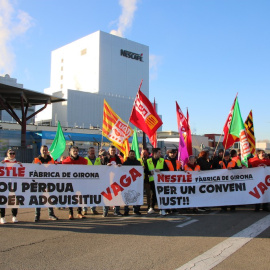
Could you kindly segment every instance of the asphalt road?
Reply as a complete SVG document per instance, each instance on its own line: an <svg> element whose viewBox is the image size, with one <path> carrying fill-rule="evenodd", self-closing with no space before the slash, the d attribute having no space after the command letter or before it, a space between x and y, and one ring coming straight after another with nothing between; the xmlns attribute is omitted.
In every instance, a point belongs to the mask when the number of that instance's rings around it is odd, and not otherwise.
<svg viewBox="0 0 270 270"><path fill-rule="evenodd" d="M218 208L203 213L195 214L191 211L184 211L180 214L171 214L163 218L157 214L147 215L144 207L141 217L131 215L127 217L114 217L111 210L108 217L103 218L101 214L101 208L97 209L101 215L89 215L83 220L76 219L72 221L68 220L68 210L55 210L55 214L61 219L57 221L49 221L47 209L42 209L40 222L34 223L34 209L19 209L18 219L19 223L15 224L11 223L11 210L7 209L6 219L9 223L0 226L0 266L0 270L11 269L179 269L211 269L207 263L203 266L180 268L199 256L212 249L217 251L214 257L223 259L212 269L270 269L270 243L269 239L270 233L270 222L264 220L270 216L268 212L254 212L254 207L239 207L235 212L220 213ZM266 228L254 238L250 234L248 242L228 256L218 251L218 247L223 244L225 240L234 239L238 242L243 238L239 236L231 238L261 219ZM229 250L232 245L223 249Z"/></svg>

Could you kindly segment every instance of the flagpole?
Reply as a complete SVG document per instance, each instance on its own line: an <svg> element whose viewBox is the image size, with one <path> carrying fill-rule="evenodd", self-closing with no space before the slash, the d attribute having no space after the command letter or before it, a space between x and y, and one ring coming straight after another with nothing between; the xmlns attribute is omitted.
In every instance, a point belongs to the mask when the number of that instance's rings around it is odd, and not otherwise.
<svg viewBox="0 0 270 270"><path fill-rule="evenodd" d="M132 108L131 112L128 122L129 125L129 121L131 117L133 109L135 103L136 97L135 97ZM143 80L143 78L140 83L139 88L137 93L140 91ZM136 95L137 97L137 94Z"/></svg>
<svg viewBox="0 0 270 270"><path fill-rule="evenodd" d="M101 144L101 148L102 150L103 138L103 132L102 134Z"/></svg>
<svg viewBox="0 0 270 270"><path fill-rule="evenodd" d="M218 143L216 147L213 155L215 156L216 151L220 142L221 138L223 134L223 131L221 135L220 135Z"/></svg>
<svg viewBox="0 0 270 270"><path fill-rule="evenodd" d="M132 114L133 108L135 103L136 97L135 97L132 108L130 116L128 120L128 125L129 127L130 119L130 118ZM141 88L141 87L143 80L143 78L140 83L139 88L137 93L138 93ZM143 148L144 146L144 137L143 139ZM146 135L144 133L143 131L143 135ZM135 95L137 96L137 94Z"/></svg>
<svg viewBox="0 0 270 270"><path fill-rule="evenodd" d="M146 137L146 135L144 131L143 133L143 148L147 148Z"/></svg>
<svg viewBox="0 0 270 270"><path fill-rule="evenodd" d="M102 133L101 144L101 148L102 150L103 138L103 122L102 125ZM103 104L103 121L104 119L104 104L106 100L105 99L104 97Z"/></svg>

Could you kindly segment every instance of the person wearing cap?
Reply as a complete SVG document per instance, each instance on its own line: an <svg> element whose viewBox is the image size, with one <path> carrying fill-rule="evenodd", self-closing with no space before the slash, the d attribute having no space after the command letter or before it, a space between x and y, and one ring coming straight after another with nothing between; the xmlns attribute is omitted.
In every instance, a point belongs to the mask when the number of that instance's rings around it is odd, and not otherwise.
<svg viewBox="0 0 270 270"><path fill-rule="evenodd" d="M228 170L234 169L238 169L238 167L235 161L231 159L230 154L230 152L229 151L225 151L224 156L224 158L219 163L220 169L230 169Z"/></svg>
<svg viewBox="0 0 270 270"><path fill-rule="evenodd" d="M10 164L19 163L19 164L21 163L17 161L15 157L15 151L11 149L9 149L6 154L6 155L5 159L0 163ZM12 217L12 222L17 224L18 220L17 218L18 208L13 208L11 209ZM5 224L6 222L5 216L6 210L5 208L0 208L1 215L0 222L1 224Z"/></svg>
<svg viewBox="0 0 270 270"><path fill-rule="evenodd" d="M88 150L88 156L85 157L85 158L87 161L88 162L87 165L94 166L96 166L101 165L101 161L100 157L96 157L95 153L95 149L94 147L90 147ZM97 211L95 206L92 206L91 209L91 213L94 215L98 215L98 211ZM87 215L87 207L84 207L83 210L83 215Z"/></svg>
<svg viewBox="0 0 270 270"><path fill-rule="evenodd" d="M235 169L239 169L235 161L231 159L229 151L225 151L223 160L219 162L220 168L221 169L226 169L230 170ZM226 212L228 206L222 206L221 208L221 212ZM230 206L229 206L231 211L234 212L236 207L237 206L232 205Z"/></svg>
<svg viewBox="0 0 270 270"><path fill-rule="evenodd" d="M218 154L217 156L214 156L212 164L212 169L218 169L220 168L219 163L221 161L222 161L224 153L224 150L223 149L219 149Z"/></svg>
<svg viewBox="0 0 270 270"><path fill-rule="evenodd" d="M181 162L177 160L177 151L178 153L177 149L169 149L167 152L167 158L166 156L165 161L170 172L171 171L180 171L181 169Z"/></svg>

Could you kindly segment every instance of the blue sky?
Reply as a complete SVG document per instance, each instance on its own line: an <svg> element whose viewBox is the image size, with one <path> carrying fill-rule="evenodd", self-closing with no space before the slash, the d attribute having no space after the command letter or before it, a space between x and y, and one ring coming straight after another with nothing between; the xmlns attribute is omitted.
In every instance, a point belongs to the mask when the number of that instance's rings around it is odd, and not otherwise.
<svg viewBox="0 0 270 270"><path fill-rule="evenodd" d="M113 29L126 38L150 46L150 100L155 99L158 104L158 111L163 117L163 130L177 130L175 104L176 100L185 114L188 107L192 132L197 134L214 133L220 134L237 92L243 120L245 120L250 110L253 110L255 133L257 140L270 139L269 101L270 79L270 0L136 0L81 0L77 1L63 0L0 0L0 48L2 52L0 59L0 75L8 73L29 89L43 92L50 84L50 63L51 51L96 31L100 30L110 33Z"/></svg>

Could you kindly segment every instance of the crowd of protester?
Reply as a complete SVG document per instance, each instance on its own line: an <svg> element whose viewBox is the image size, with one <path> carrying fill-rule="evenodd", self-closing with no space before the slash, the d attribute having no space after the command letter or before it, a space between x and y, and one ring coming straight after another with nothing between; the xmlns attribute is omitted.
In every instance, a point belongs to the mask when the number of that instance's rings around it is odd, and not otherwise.
<svg viewBox="0 0 270 270"><path fill-rule="evenodd" d="M164 158L161 154L161 148L153 148L151 154L148 148L142 149L140 159L136 160L135 151L131 150L126 160L123 159L123 155L117 154L117 149L112 144L108 150L101 149L96 157L95 147L89 147L87 157L79 157L79 149L76 145L70 148L68 157L62 156L60 161L56 161L50 156L47 145L43 145L40 149L40 155L32 161L36 164L57 164L70 165L75 164L97 166L104 165L108 166L115 165L119 167L124 166L143 166L144 170L144 193L146 197L147 209L147 214L151 215L157 212L156 206L157 202L155 185L153 176L155 172L166 171L200 171L220 169L226 169L231 170L244 168L241 163L241 154L239 150L224 151L223 149L218 150L217 155L209 156L209 151L205 150L201 151L198 156L189 156L188 162L183 166L177 158L178 150L174 149L167 150ZM262 150L258 149L255 155L249 158L248 163L248 168L263 166L263 167L270 166L270 160L269 155ZM21 163L15 159L16 154L14 150L10 149L6 152L6 157L1 163ZM113 215L118 216L130 216L130 210L127 204L124 208L124 215L120 211L120 206L113 206ZM77 207L77 218L84 219L87 214L87 207ZM254 205L256 213L262 208L263 211L269 211L268 203ZM48 216L49 220L59 220L54 213L54 209L50 207L48 210ZM17 216L18 210L16 207L11 209L13 224L18 222ZM159 214L163 216L175 211L179 211L181 209L173 209L169 210L159 209ZM0 224L6 224L5 216L6 208L0 208L1 213ZM141 215L140 205L133 205L133 214L137 216ZM228 207L234 213L236 206L221 206L221 212L226 212ZM40 220L40 208L36 208L34 221L37 222ZM110 206L103 206L103 217L107 217L110 209ZM74 217L73 208L69 206L69 219L73 221ZM91 209L91 212L94 216L99 214L94 205ZM206 208L192 208L193 212L206 211Z"/></svg>

